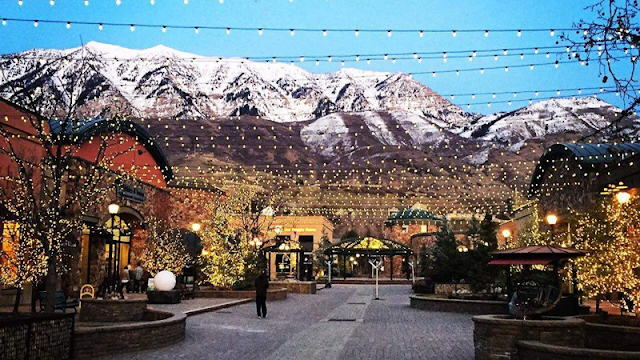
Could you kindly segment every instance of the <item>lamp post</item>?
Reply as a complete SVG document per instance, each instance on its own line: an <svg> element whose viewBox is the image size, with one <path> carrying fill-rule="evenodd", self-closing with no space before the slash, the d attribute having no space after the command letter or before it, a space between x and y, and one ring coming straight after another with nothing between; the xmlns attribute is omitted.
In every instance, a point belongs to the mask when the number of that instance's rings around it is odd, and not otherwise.
<svg viewBox="0 0 640 360"><path fill-rule="evenodd" d="M108 269L108 277L113 277L115 285L115 278L114 274L116 273L117 269L115 269L114 248L114 238L113 240L115 230L114 225L115 215L119 213L120 207L118 204L113 203L108 206L108 211L111 217L111 237L109 240L109 246Z"/></svg>
<svg viewBox="0 0 640 360"><path fill-rule="evenodd" d="M545 218L548 225L550 225L551 229L551 243L554 243L555 227L556 222L557 224L558 218L555 214L549 213Z"/></svg>

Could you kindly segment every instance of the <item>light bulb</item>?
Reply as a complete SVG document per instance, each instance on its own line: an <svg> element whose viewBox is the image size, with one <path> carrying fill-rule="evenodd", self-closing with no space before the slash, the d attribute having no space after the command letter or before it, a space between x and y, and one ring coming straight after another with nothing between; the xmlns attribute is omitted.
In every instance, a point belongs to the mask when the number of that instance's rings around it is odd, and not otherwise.
<svg viewBox="0 0 640 360"><path fill-rule="evenodd" d="M468 59L470 62L473 61L473 56L469 56Z"/></svg>
<svg viewBox="0 0 640 360"><path fill-rule="evenodd" d="M436 71L432 72L432 77L436 77L436 72L434 72Z"/></svg>
<svg viewBox="0 0 640 360"><path fill-rule="evenodd" d="M103 30L103 24L100 23L98 27L100 29L98 30Z"/></svg>
<svg viewBox="0 0 640 360"><path fill-rule="evenodd" d="M533 70L534 69L534 65L532 63L529 68L531 69L529 70Z"/></svg>
<svg viewBox="0 0 640 360"><path fill-rule="evenodd" d="M494 55L494 61L497 61L498 59L498 55Z"/></svg>
<svg viewBox="0 0 640 360"><path fill-rule="evenodd" d="M385 61L388 60L388 55L386 54L384 54L383 58Z"/></svg>
<svg viewBox="0 0 640 360"><path fill-rule="evenodd" d="M413 58L416 59L417 59L418 56L417 53L413 53Z"/></svg>
<svg viewBox="0 0 640 360"><path fill-rule="evenodd" d="M506 49L503 50L503 55L507 56L506 55L508 54L508 50Z"/></svg>
<svg viewBox="0 0 640 360"><path fill-rule="evenodd" d="M22 6L23 4L23 0L19 0L18 3L19 6Z"/></svg>
<svg viewBox="0 0 640 360"><path fill-rule="evenodd" d="M327 35L327 30L323 30L323 36L326 37Z"/></svg>
<svg viewBox="0 0 640 360"><path fill-rule="evenodd" d="M367 64L370 64L371 63L370 59L367 59Z"/></svg>
<svg viewBox="0 0 640 360"><path fill-rule="evenodd" d="M36 27L37 29L38 25L38 21L36 21L38 20L34 21L34 27Z"/></svg>
<svg viewBox="0 0 640 360"><path fill-rule="evenodd" d="M484 74L484 70L482 67L480 70L480 74Z"/></svg>
<svg viewBox="0 0 640 360"><path fill-rule="evenodd" d="M116 0L116 5L121 5L121 0Z"/></svg>
<svg viewBox="0 0 640 360"><path fill-rule="evenodd" d="M130 28L130 32L131 30L132 32L135 31L135 25L133 24L131 24Z"/></svg>
<svg viewBox="0 0 640 360"><path fill-rule="evenodd" d="M50 0L49 3L52 7L53 6L55 5L55 0Z"/></svg>
<svg viewBox="0 0 640 360"><path fill-rule="evenodd" d="M300 58L300 62L304 62L304 56L301 56Z"/></svg>
<svg viewBox="0 0 640 360"><path fill-rule="evenodd" d="M261 28L259 29L258 30L259 35L263 35L263 29Z"/></svg>
<svg viewBox="0 0 640 360"><path fill-rule="evenodd" d="M456 37L457 35L457 31L453 30L452 33L452 37Z"/></svg>
<svg viewBox="0 0 640 360"><path fill-rule="evenodd" d="M392 36L392 31L390 30L387 31L387 36L390 37Z"/></svg>
<svg viewBox="0 0 640 360"><path fill-rule="evenodd" d="M318 66L319 64L319 60L316 60L315 65Z"/></svg>
<svg viewBox="0 0 640 360"><path fill-rule="evenodd" d="M484 35L486 37L490 36L489 35L489 31L487 30L485 30Z"/></svg>
<svg viewBox="0 0 640 360"><path fill-rule="evenodd" d="M521 30L518 30L517 32L517 36L520 37L521 37L522 33Z"/></svg>
<svg viewBox="0 0 640 360"><path fill-rule="evenodd" d="M200 31L198 27L195 27L194 30L195 34L199 34Z"/></svg>
<svg viewBox="0 0 640 360"><path fill-rule="evenodd" d="M554 36L555 34L555 32L552 28L550 31L550 36Z"/></svg>
<svg viewBox="0 0 640 360"><path fill-rule="evenodd" d="M150 4L153 5L155 5L155 0L150 0Z"/></svg>
<svg viewBox="0 0 640 360"><path fill-rule="evenodd" d="M162 32L165 33L167 32L167 27L165 26L162 27Z"/></svg>
<svg viewBox="0 0 640 360"><path fill-rule="evenodd" d="M224 3L224 0L219 0L219 3L222 4Z"/></svg>
<svg viewBox="0 0 640 360"><path fill-rule="evenodd" d="M89 6L89 0L85 0L84 3L85 6Z"/></svg>
<svg viewBox="0 0 640 360"><path fill-rule="evenodd" d="M68 29L70 29L71 25L71 23L69 22L67 22L66 27Z"/></svg>
<svg viewBox="0 0 640 360"><path fill-rule="evenodd" d="M343 61L341 61L341 66L344 66L345 64L345 62Z"/></svg>
<svg viewBox="0 0 640 360"><path fill-rule="evenodd" d="M504 71L507 72L509 71L509 68L507 67L505 67Z"/></svg>
<svg viewBox="0 0 640 360"><path fill-rule="evenodd" d="M332 57L330 56L328 56L328 62L332 62Z"/></svg>
<svg viewBox="0 0 640 360"><path fill-rule="evenodd" d="M358 37L359 35L360 30L359 32L359 30L355 30L355 36Z"/></svg>
<svg viewBox="0 0 640 360"><path fill-rule="evenodd" d="M187 5L189 2L189 0L184 0L184 4Z"/></svg>
<svg viewBox="0 0 640 360"><path fill-rule="evenodd" d="M424 37L424 33L425 32L421 31L420 30L419 35L421 38Z"/></svg>
<svg viewBox="0 0 640 360"><path fill-rule="evenodd" d="M539 49L537 48L535 48L534 51L535 54L538 54L539 53Z"/></svg>
<svg viewBox="0 0 640 360"><path fill-rule="evenodd" d="M422 57L418 58L418 62L421 63L422 63L422 58L420 58Z"/></svg>
<svg viewBox="0 0 640 360"><path fill-rule="evenodd" d="M524 54L520 54L520 59L524 59Z"/></svg>
<svg viewBox="0 0 640 360"><path fill-rule="evenodd" d="M226 29L226 34L229 35L230 35L231 31L231 29L229 28Z"/></svg>
<svg viewBox="0 0 640 360"><path fill-rule="evenodd" d="M2 19L2 24L4 27L7 23L7 20L6 19Z"/></svg>

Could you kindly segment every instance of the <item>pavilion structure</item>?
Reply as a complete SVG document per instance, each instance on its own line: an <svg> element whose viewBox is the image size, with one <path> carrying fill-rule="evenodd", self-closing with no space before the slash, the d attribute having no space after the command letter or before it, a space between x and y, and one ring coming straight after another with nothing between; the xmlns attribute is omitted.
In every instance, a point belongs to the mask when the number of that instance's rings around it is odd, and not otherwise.
<svg viewBox="0 0 640 360"><path fill-rule="evenodd" d="M413 254L411 248L393 240L381 238L369 237L356 238L346 239L327 248L324 252L329 258L329 261L334 261L334 256L342 257L342 264L341 275L345 280L347 273L346 268L347 260L352 257L378 258L383 261L385 257L389 257L390 269L390 277L393 281L393 260L394 256L402 256L407 258Z"/></svg>

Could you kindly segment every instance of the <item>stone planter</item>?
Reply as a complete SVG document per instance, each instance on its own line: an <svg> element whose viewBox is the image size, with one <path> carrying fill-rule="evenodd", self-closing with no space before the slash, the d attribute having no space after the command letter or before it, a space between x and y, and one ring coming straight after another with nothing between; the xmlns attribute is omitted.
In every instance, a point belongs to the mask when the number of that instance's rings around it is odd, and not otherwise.
<svg viewBox="0 0 640 360"><path fill-rule="evenodd" d="M518 359L518 341L525 340L538 341L545 344L554 345L565 345L570 344L574 347L584 347L584 320L576 318L548 317L541 320L524 320L512 318L508 315L481 315L473 317L474 325L474 336L475 358L477 360Z"/></svg>
<svg viewBox="0 0 640 360"><path fill-rule="evenodd" d="M142 321L147 307L147 299L141 299L112 300L108 299L92 299L86 298L81 300L81 308L79 314L79 322L129 322Z"/></svg>
<svg viewBox="0 0 640 360"><path fill-rule="evenodd" d="M640 352L630 352L569 347L545 344L539 341L518 341L518 352L519 360L582 360L586 359L593 360L635 360L640 359Z"/></svg>
<svg viewBox="0 0 640 360"><path fill-rule="evenodd" d="M317 289L317 285L316 281L271 281L271 286L282 288L287 288L288 292L302 294L315 294Z"/></svg>
<svg viewBox="0 0 640 360"><path fill-rule="evenodd" d="M202 289L194 293L195 297L204 298L246 298L255 299L255 290L222 290ZM267 292L267 301L285 300L287 297L288 290L285 288L270 288Z"/></svg>
<svg viewBox="0 0 640 360"><path fill-rule="evenodd" d="M133 323L93 326L77 326L74 332L73 359L83 359L149 349L154 349L173 344L183 340L185 336L186 315L182 313L174 314L170 312L149 309L145 311L142 321Z"/></svg>
<svg viewBox="0 0 640 360"><path fill-rule="evenodd" d="M454 283L436 283L434 286L434 290L436 294L449 294L454 293L459 290L461 290L469 292L470 288L468 284L464 284L462 283L458 284Z"/></svg>
<svg viewBox="0 0 640 360"><path fill-rule="evenodd" d="M493 314L509 314L508 303L502 301L480 300L473 300L455 299L441 298L433 296L425 296L415 295L410 297L410 307L428 311L443 312L463 313L476 315Z"/></svg>
<svg viewBox="0 0 640 360"><path fill-rule="evenodd" d="M580 317L586 321L585 328L585 344L586 348L613 350L620 351L640 351L640 319L635 317L611 315L604 316L598 315L587 315Z"/></svg>
<svg viewBox="0 0 640 360"><path fill-rule="evenodd" d="M175 290L167 291L154 291L147 291L148 304L177 304L181 302L181 296L180 292Z"/></svg>

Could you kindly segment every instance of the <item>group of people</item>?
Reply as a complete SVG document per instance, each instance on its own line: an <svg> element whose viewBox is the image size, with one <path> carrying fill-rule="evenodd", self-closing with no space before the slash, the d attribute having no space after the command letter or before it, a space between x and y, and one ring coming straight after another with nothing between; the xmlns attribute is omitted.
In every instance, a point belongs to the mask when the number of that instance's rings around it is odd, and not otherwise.
<svg viewBox="0 0 640 360"><path fill-rule="evenodd" d="M139 261L134 269L130 263L125 267L123 269L120 274L120 287L121 291L126 288L127 293L142 293L146 291L148 281L150 274L142 266Z"/></svg>

